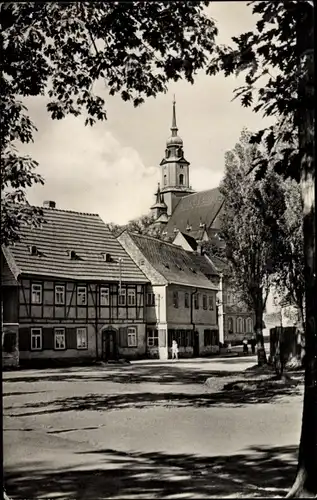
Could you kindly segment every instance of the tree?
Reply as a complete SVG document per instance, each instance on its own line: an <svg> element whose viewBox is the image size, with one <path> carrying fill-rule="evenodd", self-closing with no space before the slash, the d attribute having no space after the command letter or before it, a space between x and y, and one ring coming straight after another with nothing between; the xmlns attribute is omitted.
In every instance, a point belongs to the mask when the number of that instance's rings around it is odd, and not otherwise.
<svg viewBox="0 0 317 500"><path fill-rule="evenodd" d="M240 291L242 299L255 313L255 328L258 351L258 361L260 365L266 362L263 335L263 315L271 285L271 279L274 268L275 257L273 240L276 236L271 231L271 227L277 224L279 218L284 210L283 193L278 175L271 171L267 173L265 179L257 180L254 173L248 173L255 158L262 156L257 145L250 145L251 133L244 129L241 134L239 142L232 151L225 153L225 176L220 186L220 190L224 197L221 236L225 239L227 257L231 265L232 275L236 288Z"/></svg>
<svg viewBox="0 0 317 500"><path fill-rule="evenodd" d="M285 203L286 209L279 223L280 237L273 243L277 243L276 250L279 253L276 273L273 277L273 281L276 288L288 303L295 305L299 313L299 320L298 327L303 334L305 328L304 321L304 300L305 294L303 232L303 211L300 187L298 183L293 180L287 179L284 183L285 188L284 193ZM285 298L285 290L287 293Z"/></svg>
<svg viewBox="0 0 317 500"><path fill-rule="evenodd" d="M112 223L108 224L109 229L116 237L124 231L126 230L140 234L146 234L150 236L154 237L158 239L162 239L162 232L159 226L154 225L155 217L151 214L146 214L138 218L131 220L125 225L119 225Z"/></svg>
<svg viewBox="0 0 317 500"><path fill-rule="evenodd" d="M33 134L36 129L29 116L23 99L29 96L48 96L47 110L53 119L62 119L68 114L76 116L84 114L86 125L93 125L96 120L106 120L105 99L96 93L96 84L103 83L110 95L119 94L124 101L131 101L135 107L140 105L146 97L154 97L161 92L165 92L169 81L184 78L193 84L195 73L207 63L207 57L213 49L216 30L214 23L204 13L204 8L209 2L172 2L6 2L1 3L1 102L0 106L2 139L1 146L1 208L2 242L6 244L18 237L18 231L21 221L38 222L39 211L27 205L26 187L38 182L43 183L43 179L36 172L37 163L29 157L20 155L17 148L18 143L28 143L33 141ZM19 202L12 211L12 202Z"/></svg>
<svg viewBox="0 0 317 500"><path fill-rule="evenodd" d="M244 71L246 83L235 91L235 96L240 98L243 106L253 106L253 110L266 116L276 116L279 121L290 126L291 132L285 127L280 127L276 133L273 126L259 131L253 138L254 143L265 139L271 159L275 154L275 149L280 141L286 144L282 156L276 163L275 168L284 175L292 177L300 183L303 208L304 260L305 290L305 352L306 356L305 371L305 386L301 438L299 447L298 466L295 482L288 496L309 496L317 494L317 340L316 222L315 195L314 100L314 3L310 1L297 1L292 0L285 2L270 2L260 1L252 2L254 15L259 15L255 30L234 38L235 48L219 47L208 69L209 75L222 71L227 75ZM264 175L268 163L263 159L257 166L259 176ZM298 148L293 145L294 136L298 142Z"/></svg>

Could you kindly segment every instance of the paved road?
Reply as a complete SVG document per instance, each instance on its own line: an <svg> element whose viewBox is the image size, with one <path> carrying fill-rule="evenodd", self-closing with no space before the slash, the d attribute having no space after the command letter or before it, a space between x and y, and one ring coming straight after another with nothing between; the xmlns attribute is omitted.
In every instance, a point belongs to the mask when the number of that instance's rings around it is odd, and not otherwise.
<svg viewBox="0 0 317 500"><path fill-rule="evenodd" d="M142 362L124 366L61 370L29 370L4 373L4 467L8 492L16 499L60 498L64 499L145 498L209 498L215 496L283 496L294 472L295 454L299 439L301 412L301 394L248 394L233 398L230 393L221 390L224 385L254 363L254 358L204 360L161 363ZM213 383L207 387L204 382L209 376Z"/></svg>

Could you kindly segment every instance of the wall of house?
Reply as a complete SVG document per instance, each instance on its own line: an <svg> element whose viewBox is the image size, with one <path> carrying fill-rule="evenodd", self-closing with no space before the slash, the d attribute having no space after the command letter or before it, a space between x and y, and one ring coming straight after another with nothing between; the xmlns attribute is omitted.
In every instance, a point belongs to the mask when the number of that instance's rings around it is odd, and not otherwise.
<svg viewBox="0 0 317 500"><path fill-rule="evenodd" d="M121 290L127 290L126 302L123 306L119 304L118 295L119 289L117 284L106 283L102 284L79 283L62 281L23 279L19 288L18 304L20 331L20 359L22 364L30 360L57 359L64 361L68 360L72 362L90 360L103 356L101 333L104 328L111 326L116 332L121 327L136 326L138 341L135 347L124 348L118 345L118 354L122 357L138 357L145 355L145 286L140 284L122 284ZM35 350L31 348L31 328L42 328L42 348ZM66 349L57 349L54 345L55 328L65 328ZM87 328L88 345L84 348L77 346L77 328ZM42 293L40 303L36 304L32 303L32 284L41 285ZM86 287L86 305L80 305L77 293L79 287ZM62 304L58 303L56 291L57 286L64 287L64 299ZM100 292L105 289L109 291L106 305L102 304ZM128 293L131 289L135 295L135 305L129 304Z"/></svg>
<svg viewBox="0 0 317 500"><path fill-rule="evenodd" d="M194 287L188 287L177 285L169 285L167 288L167 320L169 332L169 357L171 357L171 336L179 339L179 331L187 331L186 335L190 337L189 345L183 346L179 344L179 357L191 357L196 354L194 347L194 331L198 331L198 351L197 355L202 356L211 354L217 352L219 339L216 306L216 290L197 289ZM215 332L212 341L205 345L205 330L211 330ZM197 291L199 297L198 302L198 309L195 308L194 299L192 293ZM174 293L178 292L178 307L174 307ZM207 295L207 309L203 309L203 295ZM185 307L185 293L188 293L189 307ZM210 308L209 301L209 296L212 296L212 308ZM192 311L192 319L191 316L191 309Z"/></svg>

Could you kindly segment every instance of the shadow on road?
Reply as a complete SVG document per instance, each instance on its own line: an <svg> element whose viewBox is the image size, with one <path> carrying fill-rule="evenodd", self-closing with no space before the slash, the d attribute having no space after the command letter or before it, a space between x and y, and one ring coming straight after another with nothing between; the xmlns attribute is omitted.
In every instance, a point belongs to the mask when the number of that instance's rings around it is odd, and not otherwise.
<svg viewBox="0 0 317 500"><path fill-rule="evenodd" d="M11 383L24 382L28 383L43 382L61 382L84 381L107 382L125 384L138 383L136 384L158 382L161 384L180 384L203 383L209 376L218 377L231 377L241 375L241 372L209 370L205 370L185 368L175 363L174 365L170 364L165 366L150 365L131 365L116 367L112 366L103 368L82 369L81 372L76 373L76 371L45 374L42 371L35 375L30 375L26 374L22 376L9 376L4 379L5 383Z"/></svg>
<svg viewBox="0 0 317 500"><path fill-rule="evenodd" d="M45 401L33 402L18 406L14 406L14 412L18 410L23 417L27 416L36 415L68 412L71 411L112 411L132 408L135 409L145 409L151 407L171 407L175 408L186 407L204 408L228 406L236 407L240 407L252 404L267 403L274 403L278 402L283 398L300 394L301 388L300 384L288 386L258 384L254 385L248 381L250 390L223 390L219 392L209 393L205 387L201 387L196 393L168 392L164 393L160 392L135 392L121 393L113 395L95 394L88 394L84 396L75 396L63 398L59 398L52 401ZM6 406L5 415L18 415L17 413L11 414L12 406ZM234 383L239 385L239 381Z"/></svg>
<svg viewBox="0 0 317 500"><path fill-rule="evenodd" d="M19 470L19 465L5 472L5 483L7 492L14 499L24 499L57 498L83 500L90 499L98 500L110 498L191 498L204 498L233 496L266 497L284 497L291 484L296 470L296 447L252 447L242 454L231 456L206 457L186 454L172 455L160 453L121 452L109 449L86 452L90 454L96 453L99 460L97 469L81 466L80 470L62 468L57 470L44 469L42 464L33 465L28 469Z"/></svg>

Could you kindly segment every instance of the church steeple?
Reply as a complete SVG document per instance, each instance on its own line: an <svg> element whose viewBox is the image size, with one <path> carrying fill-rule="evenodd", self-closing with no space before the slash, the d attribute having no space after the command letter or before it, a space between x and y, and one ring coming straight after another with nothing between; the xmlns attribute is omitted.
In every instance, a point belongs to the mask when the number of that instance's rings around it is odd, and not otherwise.
<svg viewBox="0 0 317 500"><path fill-rule="evenodd" d="M158 188L156 194L156 200L154 205L152 205L151 209L155 218L155 219L159 218L162 213L166 213L167 211L167 206L164 201L164 196L160 189L160 183L158 183Z"/></svg>
<svg viewBox="0 0 317 500"><path fill-rule="evenodd" d="M178 128L177 129L176 118L176 104L175 95L174 93L173 104L173 108L172 123L171 132L172 130L172 135L173 137L177 136Z"/></svg>
<svg viewBox="0 0 317 500"><path fill-rule="evenodd" d="M164 204L167 208L167 215L170 216L173 212L180 198L194 192L189 185L189 162L184 158L183 141L180 136L179 138L176 117L176 100L174 94L173 98L172 109L172 117L171 134L166 143L165 155L160 164L161 168L162 190L160 187L156 195L156 203L151 207L153 211L155 210L162 209L158 206L162 201L162 197L159 203L159 198L164 192Z"/></svg>

